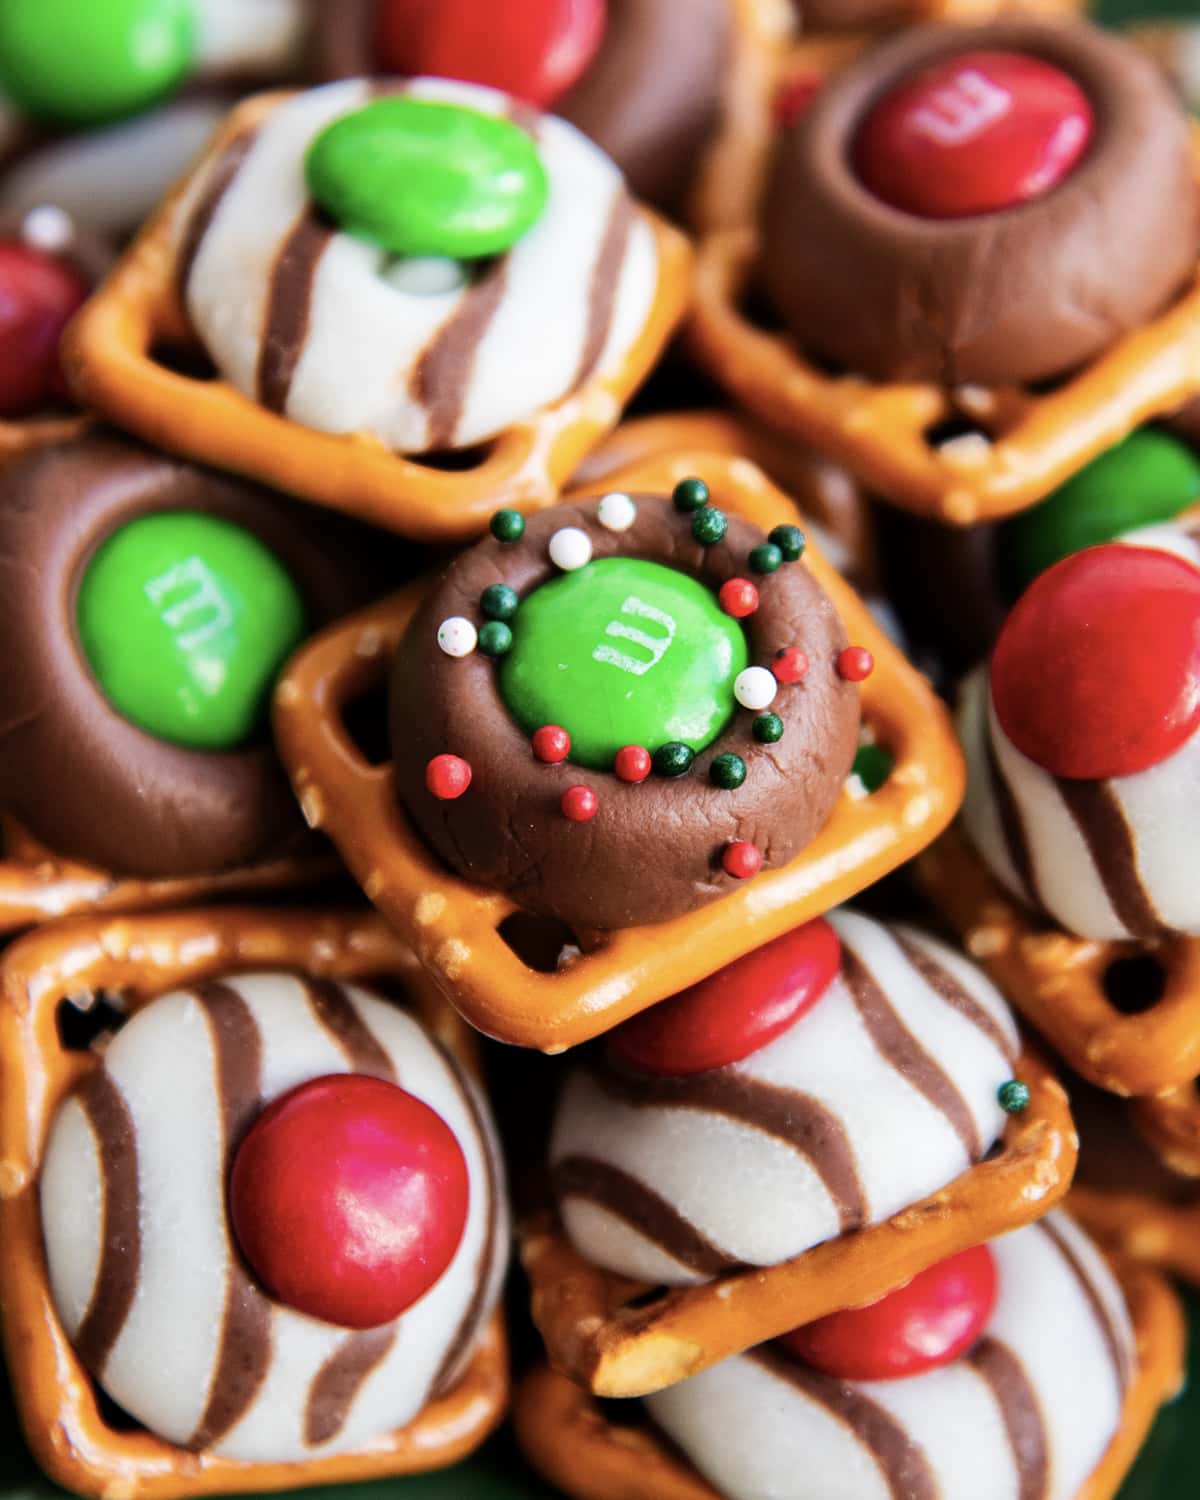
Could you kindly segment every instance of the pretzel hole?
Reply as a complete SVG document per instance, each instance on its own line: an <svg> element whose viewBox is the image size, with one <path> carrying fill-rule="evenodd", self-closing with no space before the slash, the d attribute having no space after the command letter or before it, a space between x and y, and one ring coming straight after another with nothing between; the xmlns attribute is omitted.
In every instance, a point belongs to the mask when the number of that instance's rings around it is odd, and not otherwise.
<svg viewBox="0 0 1200 1500"><path fill-rule="evenodd" d="M558 919L523 911L516 911L505 917L496 928L498 935L525 966L536 973L554 974L583 950L580 941L572 929Z"/></svg>
<svg viewBox="0 0 1200 1500"><path fill-rule="evenodd" d="M98 1416L107 1429L115 1433L132 1433L145 1431L145 1427L121 1407L93 1380L89 1376L89 1381Z"/></svg>
<svg viewBox="0 0 1200 1500"><path fill-rule="evenodd" d="M494 444L486 443L459 449L419 455L405 455L406 461L422 467L441 472L467 472L483 467L492 456Z"/></svg>
<svg viewBox="0 0 1200 1500"><path fill-rule="evenodd" d="M152 361L173 374L189 380L208 382L219 379L217 370L202 348L197 345L182 345L167 343L156 343L150 348L149 357Z"/></svg>
<svg viewBox="0 0 1200 1500"><path fill-rule="evenodd" d="M339 707L343 726L359 755L368 766L375 767L385 764L392 759L388 730L388 697L386 680L379 680L349 699Z"/></svg>
<svg viewBox="0 0 1200 1500"><path fill-rule="evenodd" d="M1105 969L1102 981L1104 993L1110 1004L1123 1015L1131 1016L1145 1013L1154 1007L1162 998L1167 986L1167 972L1158 958L1151 954L1135 954L1113 960Z"/></svg>
<svg viewBox="0 0 1200 1500"><path fill-rule="evenodd" d="M66 1052L85 1052L93 1050L97 1043L112 1036L120 1029L126 1019L120 997L113 992L89 992L61 1000L56 1007L55 1020L59 1044Z"/></svg>
<svg viewBox="0 0 1200 1500"><path fill-rule="evenodd" d="M925 429L923 436L927 445L935 451L941 451L953 445L957 447L982 444L991 447L991 437L979 423L960 413L956 413L940 420Z"/></svg>
<svg viewBox="0 0 1200 1500"><path fill-rule="evenodd" d="M668 1288L660 1287L651 1288L630 1298L622 1304L622 1310L626 1312L641 1311L652 1307L664 1301L668 1295Z"/></svg>

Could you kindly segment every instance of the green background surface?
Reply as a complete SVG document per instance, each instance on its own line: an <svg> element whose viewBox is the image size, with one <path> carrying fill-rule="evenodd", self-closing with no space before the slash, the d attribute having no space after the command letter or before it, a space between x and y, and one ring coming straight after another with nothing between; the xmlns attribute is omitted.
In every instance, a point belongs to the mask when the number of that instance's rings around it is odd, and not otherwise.
<svg viewBox="0 0 1200 1500"><path fill-rule="evenodd" d="M440 1475L304 1491L305 1495L328 1500L553 1500L553 1492L524 1469L507 1434L500 1435L472 1460ZM1164 1410L1121 1495L1121 1500L1189 1500L1200 1495L1200 1382L1193 1382L1176 1402ZM64 1493L43 1477L26 1451L10 1403L0 1391L0 1500L56 1500ZM1106 0L1096 8L1102 20L1114 22L1150 15L1198 16L1196 0L1159 0L1152 8L1132 0ZM1191 1327L1190 1368L1200 1369L1200 1295L1186 1293Z"/></svg>

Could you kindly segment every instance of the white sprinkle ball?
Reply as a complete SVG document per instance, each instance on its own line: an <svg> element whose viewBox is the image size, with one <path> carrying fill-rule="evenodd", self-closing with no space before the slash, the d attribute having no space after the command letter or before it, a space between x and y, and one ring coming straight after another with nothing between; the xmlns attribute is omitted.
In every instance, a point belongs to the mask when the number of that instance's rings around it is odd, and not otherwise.
<svg viewBox="0 0 1200 1500"><path fill-rule="evenodd" d="M583 567L590 561L592 554L592 543L586 532L576 527L565 527L555 532L549 542L549 555L552 562L560 569L567 572L577 570Z"/></svg>
<svg viewBox="0 0 1200 1500"><path fill-rule="evenodd" d="M30 209L25 215L21 224L21 236L27 245L50 254L60 253L70 248L75 241L75 225L69 213L55 204L43 204Z"/></svg>
<svg viewBox="0 0 1200 1500"><path fill-rule="evenodd" d="M613 492L604 496L599 502L597 516L601 525L613 532L625 532L633 525L637 515L637 508L635 503L628 495L621 492Z"/></svg>
<svg viewBox="0 0 1200 1500"><path fill-rule="evenodd" d="M441 651L447 655L456 658L466 657L475 650L477 642L477 631L472 622L464 617L449 617L440 623L437 633L437 643Z"/></svg>
<svg viewBox="0 0 1200 1500"><path fill-rule="evenodd" d="M738 674L734 682L734 695L740 706L753 711L761 711L770 706L776 696L777 686L776 677L767 669L756 665L745 669Z"/></svg>
<svg viewBox="0 0 1200 1500"><path fill-rule="evenodd" d="M383 277L395 290L417 297L432 297L446 295L460 290L468 284L469 274L462 262L445 256L400 257L388 263L383 270Z"/></svg>

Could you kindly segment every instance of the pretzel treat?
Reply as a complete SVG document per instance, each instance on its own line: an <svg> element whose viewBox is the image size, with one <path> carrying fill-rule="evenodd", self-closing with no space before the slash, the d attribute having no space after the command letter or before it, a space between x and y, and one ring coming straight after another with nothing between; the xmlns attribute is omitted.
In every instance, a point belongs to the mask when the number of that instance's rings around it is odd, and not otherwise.
<svg viewBox="0 0 1200 1500"><path fill-rule="evenodd" d="M231 908L67 921L10 947L1 966L0 1052L5 1071L0 1249L6 1288L5 1342L23 1424L37 1459L52 1477L80 1494L164 1497L278 1489L424 1470L454 1462L478 1444L503 1414L507 1379L502 1325L488 1321L504 1270L506 1233L501 1169L484 1106L470 1075L471 1044L402 946L376 918L352 914ZM385 1181L350 1144L366 1125L383 1173L423 1172L421 1236L428 1264L420 1274L385 1237L351 1250L356 1213L386 1215ZM102 1052L71 1050L59 1023L69 996L115 996L127 1019ZM145 1427L113 1426L99 1397L102 1388ZM357 987L366 978L398 986L411 1011ZM289 1178L289 1160L305 1162L302 1185ZM169 1363L152 1352L162 1338L174 1344Z"/></svg>
<svg viewBox="0 0 1200 1500"><path fill-rule="evenodd" d="M1016 22L967 31L927 28L876 51L823 88L819 80L852 49L815 53L786 69L780 111L795 118L776 169L775 216L762 231L748 224L708 236L700 252L690 340L699 359L750 412L848 463L891 503L962 526L1010 514L1040 498L1136 426L1195 395L1200 296L1194 287L1197 214L1183 119L1158 78L1121 44L1083 30ZM913 219L863 187L848 159L850 138L869 100L920 63L971 47L992 58L1027 53L1075 88L1068 76L1075 70L1105 106L1106 123L1084 165L1068 173L1055 192L1006 216ZM1079 284L1078 263L1099 275L1089 215L1112 212L1124 229L1101 236L1156 270L1122 275L1105 262L1103 288L1089 303L1104 314L1067 331L1062 300L1035 309L1026 283L1052 298L1057 284ZM1144 147L1155 154L1155 170L1173 173L1173 186L1154 193L1177 219L1165 258L1156 232L1139 241L1130 222L1148 229L1153 216L1119 200L1151 182L1123 153ZM827 279L843 273L853 285L922 309L920 317L861 306L847 317ZM743 304L765 266L771 299L792 328L790 336L761 326ZM983 224L1011 282L979 276ZM1049 391L1020 384L1058 360L1069 375ZM931 163L926 170L896 168L882 183L946 180ZM792 175L829 200L819 209L796 190ZM832 348L824 334L844 339L852 327L862 346ZM988 282L988 308L977 310L968 292ZM1031 315L1027 338L1015 327L1016 307ZM788 105L789 87L804 101L816 94L811 110ZM996 225L1011 231L1015 241L1000 253ZM800 253L817 257L821 270L801 270ZM872 158L882 173L890 136ZM814 300L802 311L790 304L808 290ZM1115 288L1135 287L1126 306Z"/></svg>
<svg viewBox="0 0 1200 1500"><path fill-rule="evenodd" d="M600 1396L632 1396L663 1389L736 1352L839 1309L868 1302L904 1283L934 1262L1031 1221L1055 1205L1068 1189L1078 1144L1063 1090L1036 1057L1026 1052L1012 1069L1029 1090L1029 1106L1009 1119L1000 1150L932 1194L867 1227L847 1231L828 1240L776 1265L722 1269L700 1284L665 1288L597 1268L573 1247L555 1213L533 1216L521 1229L522 1260L533 1287L533 1315L555 1366Z"/></svg>
<svg viewBox="0 0 1200 1500"><path fill-rule="evenodd" d="M635 1408L625 1422L612 1406L602 1412L591 1397L547 1366L530 1373L517 1393L517 1437L526 1456L545 1478L580 1500L734 1500L800 1468L818 1484L823 1474L844 1485L851 1477L855 1496L967 1494L985 1499L1040 1481L1053 1500L1112 1500L1163 1402L1176 1392L1182 1375L1184 1326L1178 1303L1165 1281L1150 1270L1120 1264L1116 1281L1090 1244L1064 1215L1056 1215L987 1246L997 1298L979 1336L935 1377L921 1374L860 1384L826 1373L803 1360L817 1330L797 1329L795 1346L766 1344L647 1400L650 1422ZM1088 1349L1086 1388L1079 1386L1078 1350ZM844 1320L870 1320L877 1307Z"/></svg>
<svg viewBox="0 0 1200 1500"><path fill-rule="evenodd" d="M432 856L397 804L391 766L370 766L343 724L344 705L382 682L421 602L413 589L320 639L293 661L276 693L276 734L307 819L331 836L365 890L407 937L473 1025L510 1042L559 1051L597 1034L864 887L923 845L952 812L959 791L957 751L936 701L847 589L810 547L802 564L783 564L777 547L759 560L807 570L831 602L849 641L870 653L875 668L861 686L862 713L869 735L894 758L890 777L869 797L861 785L839 796L829 821L797 859L775 869L768 830L759 875L746 837L720 849L681 916L615 931L568 931L560 922L538 923L511 899L452 876ZM703 474L713 504L693 525L721 529L726 513L765 532L796 523L796 512L751 464L719 455L686 454L608 475L616 500L602 511L609 519L629 516L629 495L670 495L682 479ZM546 757L539 763L555 807L584 812L580 831L599 857L604 821L588 829L590 796L623 807L640 792L633 755L621 761L630 779L564 762L552 744L539 740ZM747 774L760 762L753 745L777 747L770 721L765 742L748 735L707 778L705 792L724 821L722 797L736 796L738 761ZM592 544L602 556L615 552L597 500L579 503ZM721 567L725 548L715 541L700 565L685 541L676 554L688 570ZM779 720L790 702L804 703L785 683L794 657L779 659ZM460 769L441 761L427 772L441 791L454 790L442 777ZM774 589L778 572L758 575L763 600L790 597ZM547 962L538 961L524 941L537 931L551 950ZM862 657L839 654L843 671L854 672ZM621 891L610 886L595 893L611 907ZM667 871L665 879L686 892L679 871ZM845 683L827 685L837 704ZM673 523L688 534L685 514ZM750 676L766 688L766 674Z"/></svg>
<svg viewBox="0 0 1200 1500"><path fill-rule="evenodd" d="M383 591L389 550L353 522L317 513L301 519L280 496L152 453L138 444L98 432L32 451L0 470L0 634L12 658L0 689L0 780L3 808L57 857L110 872L114 879L185 880L224 874L315 853L265 732L265 704L279 666L302 636Z"/></svg>
<svg viewBox="0 0 1200 1500"><path fill-rule="evenodd" d="M1154 1095L1133 1100L1130 1105L1131 1117L1138 1132L1167 1168L1172 1172L1188 1178L1200 1178L1200 1090L1193 1081Z"/></svg>
<svg viewBox="0 0 1200 1500"><path fill-rule="evenodd" d="M238 108L197 168L165 203L72 326L66 346L71 379L83 399L159 445L266 481L293 494L346 510L417 539L455 540L477 535L498 503L531 509L548 503L593 443L613 426L625 401L653 365L684 308L690 277L688 248L679 234L634 204L613 164L573 129L488 90L434 80L378 87L357 79L294 95L259 96ZM426 130L433 176L443 171L497 219L491 235L462 236L450 208L438 218L439 183L405 170L402 183L363 193L361 184L417 146ZM156 360L156 350L174 343L208 356L218 369L215 381L188 377ZM395 217L362 227L354 217L354 193ZM525 351L519 373L511 363L514 340ZM501 200L516 182L522 189L511 204ZM312 191L304 173L313 147Z"/></svg>

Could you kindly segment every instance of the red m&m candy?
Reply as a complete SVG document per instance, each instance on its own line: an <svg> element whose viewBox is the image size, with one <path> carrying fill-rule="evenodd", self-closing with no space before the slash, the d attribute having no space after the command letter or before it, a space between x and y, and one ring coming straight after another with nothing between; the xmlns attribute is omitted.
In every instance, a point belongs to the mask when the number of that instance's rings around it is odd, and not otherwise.
<svg viewBox="0 0 1200 1500"><path fill-rule="evenodd" d="M0 241L0 417L23 415L56 398L67 395L59 363L59 343L65 326L89 293L86 285L69 266L36 248L18 242Z"/></svg>
<svg viewBox="0 0 1200 1500"><path fill-rule="evenodd" d="M551 104L576 82L594 58L603 36L607 0L520 0L520 4L506 4L491 0L379 0L376 27L376 48L382 68L399 74L440 76L496 87L542 109Z"/></svg>
<svg viewBox="0 0 1200 1500"><path fill-rule="evenodd" d="M953 56L923 68L888 92L867 114L853 143L853 162L860 179L878 198L903 211L926 218L951 219L1004 210L1049 191L1073 169L1092 138L1093 111L1081 87L1064 71L1031 55L997 50L978 50Z"/></svg>
<svg viewBox="0 0 1200 1500"><path fill-rule="evenodd" d="M993 1311L997 1294L997 1277L994 1259L987 1246L979 1246L930 1267L898 1290L865 1307L838 1312L792 1331L778 1342L805 1363L835 1378L851 1380L883 1380L908 1378L948 1364L971 1348L981 1335Z"/></svg>
<svg viewBox="0 0 1200 1500"><path fill-rule="evenodd" d="M470 1178L459 1142L442 1118L426 1104L390 1082L357 1075L335 1075L304 1083L274 1102L255 1122L236 1153L230 1180L230 1211L238 1243L252 1269L276 1298L307 1315L346 1327L369 1328L394 1320L435 1285L453 1260L466 1225Z"/></svg>
<svg viewBox="0 0 1200 1500"><path fill-rule="evenodd" d="M1182 746L1200 725L1200 571L1179 557L1154 549L1108 544L1070 555L1036 579L1009 615L993 654L990 689L999 723L1014 746L1049 773L1071 779L1098 780L1135 774L1160 762Z"/></svg>
<svg viewBox="0 0 1200 1500"><path fill-rule="evenodd" d="M823 919L817 919L763 946L692 987L625 1022L612 1033L608 1043L612 1060L637 1072L659 1076L685 1076L732 1064L759 1050L795 1023L822 995L840 968L840 944L835 930Z"/></svg>

